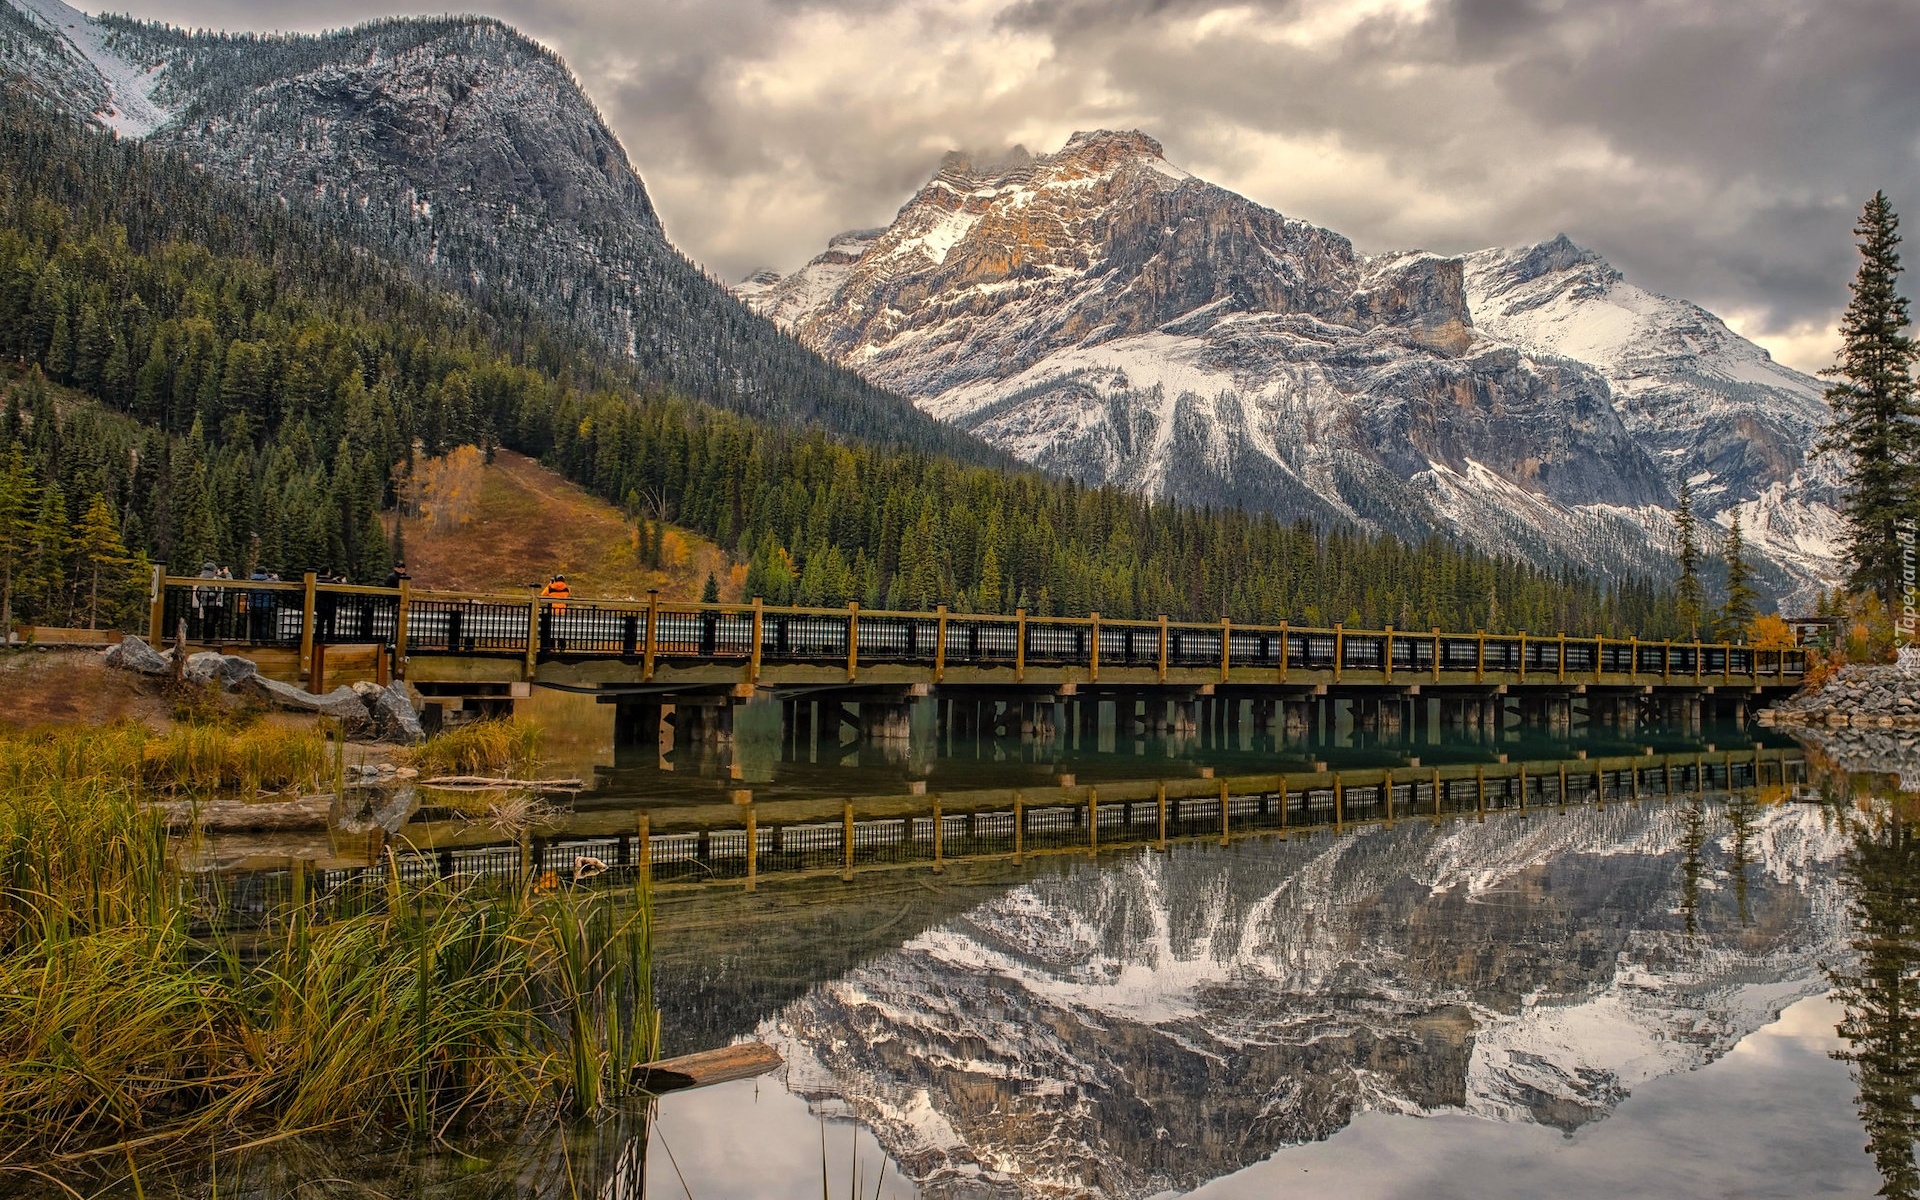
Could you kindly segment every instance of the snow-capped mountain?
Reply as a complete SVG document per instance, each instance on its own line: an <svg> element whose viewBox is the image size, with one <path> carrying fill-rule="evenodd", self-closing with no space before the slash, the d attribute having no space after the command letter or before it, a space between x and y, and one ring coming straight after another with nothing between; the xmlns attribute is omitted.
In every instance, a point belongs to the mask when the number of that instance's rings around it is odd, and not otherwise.
<svg viewBox="0 0 1920 1200"><path fill-rule="evenodd" d="M1833 569L1831 483L1806 469L1806 446L1826 415L1817 383L1779 366L1701 309L1634 289L1597 258L1561 239L1527 250L1451 258L1422 252L1361 256L1345 237L1273 211L1175 168L1144 133L1077 133L1059 153L980 162L954 153L886 228L846 234L792 276L759 273L736 291L811 346L1024 459L1091 481L1121 483L1151 494L1341 520L1413 536L1447 530L1492 551L1619 571L1664 569L1677 486L1690 478L1709 518L1739 504L1783 591L1828 581Z"/></svg>
<svg viewBox="0 0 1920 1200"><path fill-rule="evenodd" d="M1737 508L1749 543L1819 579L1839 576L1842 532L1836 508L1840 482L1832 459L1810 460L1808 451L1832 416L1819 381L1775 362L1766 351L1732 332L1719 318L1697 305L1648 292L1628 282L1601 257L1561 236L1536 246L1482 251L1465 257L1468 299L1477 329L1537 357L1562 357L1595 369L1606 379L1623 422L1636 441L1650 451L1670 481L1690 480L1697 510L1726 527Z"/></svg>
<svg viewBox="0 0 1920 1200"><path fill-rule="evenodd" d="M1723 808L1588 808L1554 818L1506 816L1433 829L1418 821L1332 838L1143 854L1124 864L1078 866L1016 888L813 991L761 1027L785 1054L787 1087L834 1112L851 1107L928 1194L1139 1197L1190 1189L1296 1143L1328 1137L1362 1111L1457 1112L1571 1129L1603 1116L1643 1081L1706 1065L1795 1000L1827 988L1821 964L1845 960L1844 836L1810 806Z"/></svg>
<svg viewBox="0 0 1920 1200"><path fill-rule="evenodd" d="M496 20L472 17L390 19L318 36L208 34L110 16L89 17L58 0L0 0L0 74L73 116L173 149L213 172L282 198L378 250L399 256L468 294L578 330L637 363L650 377L695 395L769 417L810 419L842 432L945 449L977 461L999 456L784 337L681 255L670 243L626 153L557 55Z"/></svg>

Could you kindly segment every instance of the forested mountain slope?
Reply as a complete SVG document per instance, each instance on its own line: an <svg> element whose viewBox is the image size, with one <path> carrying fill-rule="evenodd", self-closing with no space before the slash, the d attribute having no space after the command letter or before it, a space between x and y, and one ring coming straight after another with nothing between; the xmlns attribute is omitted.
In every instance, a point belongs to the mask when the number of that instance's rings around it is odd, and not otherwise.
<svg viewBox="0 0 1920 1200"><path fill-rule="evenodd" d="M847 440L721 411L664 388L632 389L623 364L532 310L490 307L461 292L424 284L406 263L364 250L331 225L211 176L178 156L66 121L17 91L0 98L0 353L28 373L11 394L24 411L0 428L0 456L17 444L41 484L49 529L76 521L94 495L102 496L132 544L172 564L336 570L377 579L389 561L379 519L410 459L464 444L510 447L536 457L632 514L660 500L675 521L719 542L749 564L748 589L774 602L960 607L1190 617L1656 633L1673 627L1671 607L1647 584L1604 585L1568 571L1555 574L1446 543L1319 531L1236 510L1186 508L922 450ZM59 411L33 371L97 401Z"/></svg>
<svg viewBox="0 0 1920 1200"><path fill-rule="evenodd" d="M317 36L196 33L119 17L90 18L58 0L0 0L0 68L62 111L169 148L393 254L490 306L531 307L548 323L577 329L634 365L644 379L749 414L990 462L1004 461L996 452L802 347L741 304L671 246L625 152L558 57L497 20L472 17L385 20Z"/></svg>

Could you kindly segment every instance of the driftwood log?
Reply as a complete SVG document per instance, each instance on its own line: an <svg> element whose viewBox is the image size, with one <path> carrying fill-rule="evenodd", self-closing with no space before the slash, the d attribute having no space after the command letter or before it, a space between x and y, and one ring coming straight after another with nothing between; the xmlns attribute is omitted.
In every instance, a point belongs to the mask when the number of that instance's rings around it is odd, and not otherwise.
<svg viewBox="0 0 1920 1200"><path fill-rule="evenodd" d="M475 776L440 776L417 781L419 785L442 788L498 789L508 788L550 790L579 790L584 786L580 778L571 778L540 780L524 780Z"/></svg>
<svg viewBox="0 0 1920 1200"><path fill-rule="evenodd" d="M669 1091L700 1087L758 1076L780 1067L783 1061L779 1053L771 1046L761 1042L750 1042L654 1062L635 1068L633 1082L642 1089L657 1094Z"/></svg>
<svg viewBox="0 0 1920 1200"><path fill-rule="evenodd" d="M206 832L281 832L325 829L330 823L334 798L330 795L313 795L286 801L253 803L231 800L167 802L162 805L170 829L187 829L196 825Z"/></svg>

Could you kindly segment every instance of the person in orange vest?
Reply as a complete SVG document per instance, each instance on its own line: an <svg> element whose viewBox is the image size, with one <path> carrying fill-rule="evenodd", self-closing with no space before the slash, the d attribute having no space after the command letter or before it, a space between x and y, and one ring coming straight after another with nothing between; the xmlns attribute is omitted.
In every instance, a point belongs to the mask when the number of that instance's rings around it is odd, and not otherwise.
<svg viewBox="0 0 1920 1200"><path fill-rule="evenodd" d="M542 623L545 627L544 634L551 635L553 618L566 614L566 602L570 597L570 588L564 575L555 573L540 593L542 599L549 602L545 607ZM556 651L564 651L566 647L565 640L544 636L542 640L550 643Z"/></svg>

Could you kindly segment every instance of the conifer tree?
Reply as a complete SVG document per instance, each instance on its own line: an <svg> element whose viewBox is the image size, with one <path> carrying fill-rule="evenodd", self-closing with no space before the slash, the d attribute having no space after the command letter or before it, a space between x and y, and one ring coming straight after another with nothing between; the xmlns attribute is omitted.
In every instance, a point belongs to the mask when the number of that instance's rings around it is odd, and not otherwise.
<svg viewBox="0 0 1920 1200"><path fill-rule="evenodd" d="M1679 623L1689 637L1698 637L1704 610L1704 593L1699 575L1700 555L1696 518L1693 510L1690 484L1683 479L1680 486L1677 506L1674 517L1677 543L1676 555L1680 572L1675 589Z"/></svg>
<svg viewBox="0 0 1920 1200"><path fill-rule="evenodd" d="M1896 287L1900 271L1898 218L1884 192L1877 192L1865 207L1855 230L1861 262L1851 288L1853 297L1840 323L1842 345L1837 363L1822 373L1834 381L1825 394L1835 413L1819 449L1841 453L1847 464L1848 486L1844 504L1851 588L1876 594L1892 608L1902 579L1900 535L1920 514L1920 414L1912 372L1915 348L1905 332L1909 324L1908 303Z"/></svg>
<svg viewBox="0 0 1920 1200"><path fill-rule="evenodd" d="M1732 642L1744 639L1756 616L1756 592L1752 585L1752 569L1744 557L1744 537L1737 508L1733 513L1731 526L1725 542L1723 554L1727 572L1727 593L1725 602L1720 611L1716 636L1723 641Z"/></svg>
<svg viewBox="0 0 1920 1200"><path fill-rule="evenodd" d="M88 630L97 629L102 577L108 583L110 598L118 592L132 560L125 548L111 509L102 495L95 493L75 530L73 550L88 579Z"/></svg>
<svg viewBox="0 0 1920 1200"><path fill-rule="evenodd" d="M720 599L718 582L714 574L709 571L701 595L701 603L716 603Z"/></svg>
<svg viewBox="0 0 1920 1200"><path fill-rule="evenodd" d="M35 480L17 441L13 446L4 469L0 469L0 639L9 638L12 630L17 586L32 545L32 515L36 497Z"/></svg>

